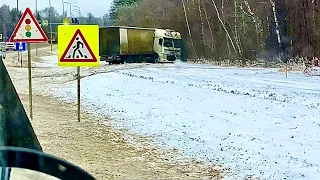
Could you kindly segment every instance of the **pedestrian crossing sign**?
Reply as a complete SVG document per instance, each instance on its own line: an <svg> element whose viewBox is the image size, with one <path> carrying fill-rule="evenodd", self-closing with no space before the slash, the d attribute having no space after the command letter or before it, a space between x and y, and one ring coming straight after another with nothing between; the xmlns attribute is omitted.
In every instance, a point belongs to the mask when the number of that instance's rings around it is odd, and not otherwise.
<svg viewBox="0 0 320 180"><path fill-rule="evenodd" d="M95 25L62 25L58 27L58 43L59 57L58 55L59 63L58 61L59 66L78 66L91 67L100 65L99 54L99 27Z"/></svg>
<svg viewBox="0 0 320 180"><path fill-rule="evenodd" d="M86 40L80 30L79 28L74 35L65 51L60 60L62 62L97 62L97 59L93 53Z"/></svg>

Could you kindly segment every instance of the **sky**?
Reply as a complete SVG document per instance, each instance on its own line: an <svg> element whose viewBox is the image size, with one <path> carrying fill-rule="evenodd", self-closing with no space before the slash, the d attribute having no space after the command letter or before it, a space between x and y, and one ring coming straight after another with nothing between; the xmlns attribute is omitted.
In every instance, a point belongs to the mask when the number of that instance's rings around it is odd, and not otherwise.
<svg viewBox="0 0 320 180"><path fill-rule="evenodd" d="M72 4L72 6L79 6L81 10L82 15L86 15L89 11L90 12L95 16L102 16L108 12L110 8L112 1L113 0L63 0ZM33 10L35 10L36 9L35 0L19 0L19 9L23 12L26 7L28 7ZM57 10L59 14L62 14L62 0L51 0L51 3L53 7ZM44 9L45 7L49 7L49 0L37 0L38 1L38 10ZM11 7L16 7L16 0L0 0L0 6L2 6L2 4L6 4L10 6ZM68 15L69 13L70 5L68 4L64 4L65 8L65 10L68 11ZM76 14L76 11L74 11L75 7L72 7L72 13Z"/></svg>

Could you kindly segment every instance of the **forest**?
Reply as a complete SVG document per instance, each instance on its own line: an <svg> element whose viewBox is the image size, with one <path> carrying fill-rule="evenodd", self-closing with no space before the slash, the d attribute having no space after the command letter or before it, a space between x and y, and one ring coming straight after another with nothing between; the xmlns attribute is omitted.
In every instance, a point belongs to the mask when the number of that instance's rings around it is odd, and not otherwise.
<svg viewBox="0 0 320 180"><path fill-rule="evenodd" d="M239 60L243 63L260 60L270 62L288 62L288 60L302 59L307 62L317 63L317 59L320 55L320 11L320 0L156 0L114 0L108 17L112 25L135 26L141 27L164 28L173 29L182 33L184 39L188 50L189 58L198 59L205 59L215 61L223 61L227 59L233 61Z"/></svg>

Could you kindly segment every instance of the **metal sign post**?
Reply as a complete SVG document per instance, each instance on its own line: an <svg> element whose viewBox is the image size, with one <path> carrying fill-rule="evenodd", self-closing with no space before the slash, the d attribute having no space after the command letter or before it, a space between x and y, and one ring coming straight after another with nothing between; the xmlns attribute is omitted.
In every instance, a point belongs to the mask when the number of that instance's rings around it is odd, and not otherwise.
<svg viewBox="0 0 320 180"><path fill-rule="evenodd" d="M81 84L79 83L81 83L80 79L81 81L80 72L80 66L78 66L77 69L77 91L78 107L78 122L82 121L81 120L81 106L80 102L81 104L81 98L80 100L81 96Z"/></svg>
<svg viewBox="0 0 320 180"><path fill-rule="evenodd" d="M73 67L77 67L77 105L78 103L77 110L78 120L80 123L81 117L81 71L80 66L87 67L96 67L100 65L99 52L99 27L95 25L63 25L58 27L59 38L58 45L58 53L59 51L58 60L58 65L61 66Z"/></svg>
<svg viewBox="0 0 320 180"><path fill-rule="evenodd" d="M21 55L20 59L21 63L21 67L23 67L23 55L21 51L20 55Z"/></svg>
<svg viewBox="0 0 320 180"><path fill-rule="evenodd" d="M26 51L26 46L27 46L25 42L18 42L16 43L15 44L15 50L18 51L18 61L20 61L21 62L21 66L22 68L22 52L25 51ZM21 58L20 56L21 54Z"/></svg>
<svg viewBox="0 0 320 180"><path fill-rule="evenodd" d="M81 103L80 105L81 101L81 81L80 66L77 66L77 70L78 82L77 81L78 85L76 86L78 86L77 90L78 92L78 122L80 122L81 110ZM79 18L80 16L80 7L76 6L73 6L79 9ZM74 24L79 24L79 22L74 21Z"/></svg>
<svg viewBox="0 0 320 180"><path fill-rule="evenodd" d="M51 53L53 50L52 39L53 37L52 32L53 34L52 30L53 32L52 27L52 13L51 10L52 10L51 6L52 8L51 4L51 0L49 0L49 9L50 7L49 12L49 21L50 25L49 23L50 29L50 39Z"/></svg>
<svg viewBox="0 0 320 180"><path fill-rule="evenodd" d="M33 14L30 8L26 8L26 9L19 21L12 34L9 41L12 42L16 42L16 49L21 50L21 51L27 47L24 46L27 46L28 54L28 66L29 88L29 98L30 114L30 118L33 119L32 98L32 82L31 65L32 67L31 58L31 50L30 43L36 43L45 42L49 41L43 30L40 26ZM22 64L22 57L21 59L21 66ZM22 42L26 42L27 43L22 43ZM28 43L28 45L25 44Z"/></svg>
<svg viewBox="0 0 320 180"><path fill-rule="evenodd" d="M33 110L32 106L33 108L32 103L32 80L31 65L31 51L30 44L29 42L27 47L28 51L28 70L29 86L29 98L30 114L30 118L33 119Z"/></svg>
<svg viewBox="0 0 320 180"><path fill-rule="evenodd" d="M17 55L17 61L20 62L20 52L18 50Z"/></svg>
<svg viewBox="0 0 320 180"><path fill-rule="evenodd" d="M38 4L37 0L35 0L36 16L36 20L40 20L38 18ZM38 57L38 45L36 44L35 43L36 47L36 54ZM40 26L41 26L41 25L40 24Z"/></svg>

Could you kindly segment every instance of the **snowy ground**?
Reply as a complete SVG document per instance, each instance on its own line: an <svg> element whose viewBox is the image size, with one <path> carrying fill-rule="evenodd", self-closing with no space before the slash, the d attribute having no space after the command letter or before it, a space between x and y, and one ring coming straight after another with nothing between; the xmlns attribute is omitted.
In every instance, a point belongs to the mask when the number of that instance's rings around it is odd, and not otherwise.
<svg viewBox="0 0 320 180"><path fill-rule="evenodd" d="M175 148L187 155L202 159L209 163L217 163L231 168L233 172L229 178L236 179L250 175L267 179L320 179L320 160L318 156L320 152L320 78L307 76L297 73L290 73L288 79L276 70L252 69L220 68L204 65L188 65L180 63L179 64L114 71L109 73L100 73L82 79L82 103L87 110L99 114L109 115L114 119L113 125L120 128L128 128L130 131L148 136L153 136L160 146L167 148ZM74 102L76 98L76 82L73 81L50 88L53 95L64 98L65 100Z"/></svg>

